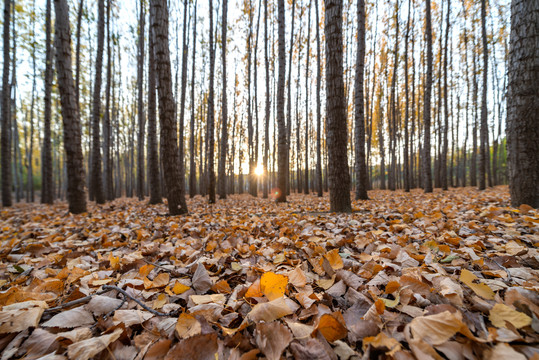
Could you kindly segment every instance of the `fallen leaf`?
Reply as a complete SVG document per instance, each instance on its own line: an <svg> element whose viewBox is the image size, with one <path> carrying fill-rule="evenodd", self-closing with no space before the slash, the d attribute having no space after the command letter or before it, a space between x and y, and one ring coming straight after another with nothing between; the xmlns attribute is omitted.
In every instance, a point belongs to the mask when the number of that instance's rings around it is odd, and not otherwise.
<svg viewBox="0 0 539 360"><path fill-rule="evenodd" d="M284 296L288 282L288 277L284 275L278 274L271 272L267 272L262 275L260 282L260 288L262 293L271 301Z"/></svg>
<svg viewBox="0 0 539 360"><path fill-rule="evenodd" d="M279 360L283 352L289 345L293 338L291 333L285 326L278 322L272 322L268 323L258 323L256 327L255 336L255 340L258 347L269 360Z"/></svg>
<svg viewBox="0 0 539 360"><path fill-rule="evenodd" d="M68 346L68 355L70 359L85 360L92 358L97 355L102 351L106 349L110 344L118 339L123 332L123 329L117 327L112 333L92 338L75 343Z"/></svg>
<svg viewBox="0 0 539 360"><path fill-rule="evenodd" d="M83 307L78 307L73 309L61 312L54 316L46 322L41 325L47 327L74 328L94 324L95 321L91 313Z"/></svg>
<svg viewBox="0 0 539 360"><path fill-rule="evenodd" d="M315 330L320 332L324 337L327 341L332 342L342 339L347 336L347 330L344 324L344 320L339 312L335 312L331 314L325 314L321 316L319 323Z"/></svg>
<svg viewBox="0 0 539 360"><path fill-rule="evenodd" d="M192 315L186 313L182 313L179 317L176 324L176 332L180 339L183 339L200 334L202 330L200 322Z"/></svg>
<svg viewBox="0 0 539 360"><path fill-rule="evenodd" d="M274 300L270 301L266 303L260 303L255 305L252 309L247 315L247 316L251 321L256 322L261 321L270 322L280 318L284 316L290 315L292 312L283 296Z"/></svg>
<svg viewBox="0 0 539 360"><path fill-rule="evenodd" d="M490 311L489 315L489 319L492 323L494 325L499 328L506 328L506 322L508 322L513 326L518 329L532 324L532 320L530 317L523 313L515 310L508 306L503 304L497 303Z"/></svg>
<svg viewBox="0 0 539 360"><path fill-rule="evenodd" d="M469 287L479 296L483 297L485 299L490 300L494 299L495 294L489 286L485 283L481 282L479 278L469 271L463 268L460 275L460 281L467 285Z"/></svg>

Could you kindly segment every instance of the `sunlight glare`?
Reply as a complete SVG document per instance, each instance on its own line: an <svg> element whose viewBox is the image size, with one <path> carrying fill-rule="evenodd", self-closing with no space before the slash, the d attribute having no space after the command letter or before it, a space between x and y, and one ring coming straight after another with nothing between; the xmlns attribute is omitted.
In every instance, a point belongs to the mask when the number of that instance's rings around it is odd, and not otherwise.
<svg viewBox="0 0 539 360"><path fill-rule="evenodd" d="M262 176L264 172L264 171L263 167L259 164L255 169L255 175L258 176Z"/></svg>

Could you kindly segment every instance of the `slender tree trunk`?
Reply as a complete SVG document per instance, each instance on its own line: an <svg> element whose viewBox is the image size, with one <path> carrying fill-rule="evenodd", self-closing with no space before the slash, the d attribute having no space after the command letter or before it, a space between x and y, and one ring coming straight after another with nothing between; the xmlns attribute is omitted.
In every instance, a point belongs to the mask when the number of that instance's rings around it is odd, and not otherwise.
<svg viewBox="0 0 539 360"><path fill-rule="evenodd" d="M449 118L448 91L449 93L448 80L448 72L447 68L448 60L448 53L450 22L451 1L447 0L447 8L445 38L443 66L444 75L444 88L443 92L444 100L444 116L443 139L443 146L440 167L441 165L441 183L443 191L448 189L448 175L447 171L448 147Z"/></svg>
<svg viewBox="0 0 539 360"><path fill-rule="evenodd" d="M321 110L321 58L320 31L319 8L319 0L315 0L316 22L316 33L317 55L317 69L316 92L316 102L317 124L316 122L317 141L316 158L317 156L316 171L316 178L317 194L319 198L323 196L322 162L321 149L322 149L321 140L321 125L322 121Z"/></svg>
<svg viewBox="0 0 539 360"><path fill-rule="evenodd" d="M105 111L103 125L104 147L104 176L105 182L104 191L107 200L112 200L114 199L112 151L112 133L110 109L111 82L112 80L112 62L111 45L110 22L110 5L111 0L107 0L107 18L106 22L107 40L107 69L106 71L107 77L105 89Z"/></svg>
<svg viewBox="0 0 539 360"><path fill-rule="evenodd" d="M310 44L311 22L311 4L309 1L308 18L308 25L307 43L306 60L305 83L306 94L305 97L305 164L304 187L304 193L309 195L309 160L310 156L309 151L309 124L310 120L309 113L309 66L311 58L310 53Z"/></svg>
<svg viewBox="0 0 539 360"><path fill-rule="evenodd" d="M187 15L188 11L188 1L185 0L184 5L184 13L182 43L182 59L181 82L181 97L179 101L180 105L179 128L179 154L180 160L179 164L180 168L180 178L177 180L184 183L183 187L185 187L185 170L184 161L185 156L184 143L185 114L187 83L187 73L188 51L189 47L188 45L189 39L186 40L188 29Z"/></svg>
<svg viewBox="0 0 539 360"><path fill-rule="evenodd" d="M432 82L432 35L431 12L431 0L426 0L426 31L427 53L427 63L426 78L424 98L423 121L424 127L424 139L423 148L424 152L423 161L423 185L425 193L429 193L433 191L432 186L431 159L430 131L431 119L431 104Z"/></svg>
<svg viewBox="0 0 539 360"><path fill-rule="evenodd" d="M214 126L214 79L215 57L214 39L213 10L213 0L209 0L209 15L210 19L209 23L210 27L209 36L209 47L210 65L209 76L209 87L207 119L207 140L209 149L208 150L208 187L209 203L212 204L216 202L215 185L214 158L215 139L214 134L215 133Z"/></svg>
<svg viewBox="0 0 539 360"><path fill-rule="evenodd" d="M266 87L265 102L265 119L264 130L265 138L263 162L264 171L263 198L268 198L270 183L270 178L268 168L269 146L269 133L270 111L270 86L269 65L268 42L269 38L268 27L268 0L264 0L264 44L265 66L265 83Z"/></svg>
<svg viewBox="0 0 539 360"><path fill-rule="evenodd" d="M277 202L286 202L287 188L287 179L288 173L287 168L288 164L287 160L288 154L287 149L287 127L285 122L284 107L284 103L285 67L285 4L284 0L278 0L278 76L277 99L277 114L278 136L278 187Z"/></svg>
<svg viewBox="0 0 539 360"><path fill-rule="evenodd" d="M197 11L197 1L195 0L194 5L193 39L192 69L191 92L191 104L190 139L190 164L189 171L190 169L189 186L189 192L191 199L197 194L196 183L195 145L195 80L196 58L196 47Z"/></svg>
<svg viewBox="0 0 539 360"><path fill-rule="evenodd" d="M69 9L66 0L54 0L56 16L55 27L56 54L58 87L60 95L64 133L64 148L66 156L67 180L67 195L69 206L69 211L73 213L81 213L86 212L85 178L81 142L81 128L78 107L71 65L71 37L69 19Z"/></svg>
<svg viewBox="0 0 539 360"><path fill-rule="evenodd" d="M185 159L180 159L177 147L177 130L175 118L175 108L173 94L172 90L170 56L168 32L169 14L166 0L150 0L150 13L152 33L154 44L155 65L157 78L159 99L159 114L161 138L160 140L161 152L161 160L163 167L166 186L168 205L170 215L178 215L187 213L188 209L185 199L185 194L184 181L179 181L181 177L180 167L179 163Z"/></svg>
<svg viewBox="0 0 539 360"><path fill-rule="evenodd" d="M327 80L326 103L327 109L326 132L328 147L328 169L330 200L330 212L351 212L350 189L350 181L348 165L347 148L348 141L346 111L343 72L343 55L342 16L343 0L326 0L325 19L326 47L326 68Z"/></svg>
<svg viewBox="0 0 539 360"><path fill-rule="evenodd" d="M488 123L487 118L488 114L487 103L487 89L488 67L488 52L487 43L486 20L486 0L481 0L481 24L482 34L483 56L483 84L481 108L480 140L479 178L479 182L478 187L480 191L486 189L486 179L489 157L488 130Z"/></svg>
<svg viewBox="0 0 539 360"><path fill-rule="evenodd" d="M356 186L356 200L367 200L368 178L365 156L365 122L364 115L365 111L364 100L364 83L365 51L365 34L366 30L365 21L365 4L364 0L358 0L357 8L358 24L357 49L355 88L355 156Z"/></svg>
<svg viewBox="0 0 539 360"><path fill-rule="evenodd" d="M137 83L138 99L137 103L138 127L137 152L137 172L136 193L140 201L145 197L144 186L144 175L145 171L144 158L144 135L145 125L144 102L144 92L143 88L144 78L144 65L145 35L144 37L145 29L145 0L140 0L140 12L139 27L137 77Z"/></svg>
<svg viewBox="0 0 539 360"><path fill-rule="evenodd" d="M286 117L287 143L286 172L287 172L286 179L287 182L286 187L286 191L287 195L290 194L291 179L290 170L290 160L291 156L290 154L292 122L292 102L291 87L292 63L294 44L294 32L295 18L296 0L292 0L291 7L292 7L291 24L290 43L289 54L288 69L287 92L287 108Z"/></svg>
<svg viewBox="0 0 539 360"><path fill-rule="evenodd" d="M96 201L99 204L103 204L105 200L103 189L101 169L100 129L101 111L101 95L102 73L102 69L104 46L104 31L105 21L104 0L98 0L98 31L95 75L93 99L92 118L92 134L93 138L92 145L92 159L91 180L90 185Z"/></svg>
<svg viewBox="0 0 539 360"><path fill-rule="evenodd" d="M148 40L149 44L148 53L149 58L148 67L148 148L147 150L149 158L148 157L150 192L150 204L157 204L162 202L161 186L160 181L160 172L158 148L157 137L156 99L156 74L154 48L154 41L151 26L148 29Z"/></svg>
<svg viewBox="0 0 539 360"><path fill-rule="evenodd" d="M2 204L7 207L12 205L12 184L11 143L11 124L10 101L10 87L9 83L10 65L10 20L11 10L10 8L11 0L4 0L3 47L3 70L2 93L2 106L1 139L1 149L2 191Z"/></svg>
<svg viewBox="0 0 539 360"><path fill-rule="evenodd" d="M46 14L45 27L46 31L45 50L45 63L44 86L44 115L43 134L42 157L42 187L41 202L45 204L52 204L54 200L53 178L51 136L51 103L52 81L52 64L51 31L51 0L46 0Z"/></svg>
<svg viewBox="0 0 539 360"><path fill-rule="evenodd" d="M405 131L404 140L403 166L404 170L404 188L405 192L410 192L410 176L409 153L409 133L408 129L409 117L409 78L408 73L409 69L408 62L408 48L410 28L410 23L412 2L413 1L409 0L408 7L408 16L406 28L405 41L404 61L405 79L405 108L404 131Z"/></svg>
<svg viewBox="0 0 539 360"><path fill-rule="evenodd" d="M539 47L537 47L539 15L539 4L535 1L513 0L511 6L511 23L510 46L508 69L507 120L507 143L511 202L513 206L526 204L539 209L539 126L537 126L537 115L539 111L539 103L536 98L539 91L539 77L536 66L539 62Z"/></svg>
<svg viewBox="0 0 539 360"><path fill-rule="evenodd" d="M221 199L225 199L227 194L226 187L226 164L227 158L228 136L228 120L227 97L227 74L226 67L227 19L227 11L228 4L227 0L223 0L222 7L222 23L221 27L222 35L221 39L222 43L222 76L223 82L222 105L222 121L220 150L219 173L218 179L219 195Z"/></svg>

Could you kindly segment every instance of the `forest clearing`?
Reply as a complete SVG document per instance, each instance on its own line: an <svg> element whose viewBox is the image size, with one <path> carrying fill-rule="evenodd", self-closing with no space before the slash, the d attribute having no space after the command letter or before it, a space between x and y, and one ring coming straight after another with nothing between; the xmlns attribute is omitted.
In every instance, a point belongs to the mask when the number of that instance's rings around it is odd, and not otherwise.
<svg viewBox="0 0 539 360"><path fill-rule="evenodd" d="M538 0L137 0L4 0L0 129L0 359L82 360L97 359L131 360L174 359L204 360L299 359L539 360L539 5Z"/></svg>

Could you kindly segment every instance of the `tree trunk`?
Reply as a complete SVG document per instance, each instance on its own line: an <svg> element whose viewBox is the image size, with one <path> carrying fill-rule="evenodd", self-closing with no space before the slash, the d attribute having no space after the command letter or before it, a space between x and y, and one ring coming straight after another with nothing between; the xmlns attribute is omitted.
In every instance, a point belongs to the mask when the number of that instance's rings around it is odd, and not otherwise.
<svg viewBox="0 0 539 360"><path fill-rule="evenodd" d="M270 86L269 65L268 42L269 38L268 27L268 0L264 0L264 44L265 66L265 83L266 87L265 102L265 118L264 129L265 139L263 161L264 178L263 187L263 198L268 198L270 183L270 178L268 169L269 147L269 133L270 111Z"/></svg>
<svg viewBox="0 0 539 360"><path fill-rule="evenodd" d="M316 159L317 157L316 170L316 181L317 193L318 197L323 197L322 161L321 150L321 124L322 120L321 111L321 59L320 30L319 9L319 0L315 0L316 22L316 32L317 54L317 69L316 92L316 106L317 120L316 124L317 140Z"/></svg>
<svg viewBox="0 0 539 360"><path fill-rule="evenodd" d="M101 95L102 73L102 67L104 47L104 31L105 21L104 0L98 0L98 29L97 48L95 68L95 75L92 112L92 134L93 138L92 145L92 158L91 179L90 183L91 191L94 195L95 199L98 204L103 204L105 200L103 189L101 169L100 129L101 111Z"/></svg>
<svg viewBox="0 0 539 360"><path fill-rule="evenodd" d="M539 77L536 66L539 62L539 47L537 47L539 15L539 6L538 1L513 0L511 6L511 24L510 47L508 67L507 122L507 143L511 202L513 206L526 204L539 209L539 126L537 126L537 115L539 111L539 103L536 98L539 91Z"/></svg>
<svg viewBox="0 0 539 360"><path fill-rule="evenodd" d="M287 178L288 174L287 167L287 160L288 154L287 149L287 127L285 122L284 107L284 99L285 73L286 68L285 61L285 4L284 0L278 0L278 76L277 99L277 114L278 136L278 181L277 202L286 202L287 188Z"/></svg>
<svg viewBox="0 0 539 360"><path fill-rule="evenodd" d="M311 59L310 52L310 44L311 22L311 4L309 1L308 18L308 32L306 41L307 43L306 60L305 83L305 137L305 162L304 185L304 193L309 194L309 132L309 123L310 121L309 112L309 64Z"/></svg>
<svg viewBox="0 0 539 360"><path fill-rule="evenodd" d="M409 97L408 56L408 48L410 28L410 22L412 2L413 1L409 0L408 5L408 16L406 28L405 41L404 61L405 79L405 108L404 131L405 129L404 142L403 164L404 172L404 188L405 192L409 192L411 179L410 178L409 151L409 133L408 129L409 117Z"/></svg>
<svg viewBox="0 0 539 360"><path fill-rule="evenodd" d="M221 27L222 35L221 42L222 40L222 76L223 82L222 105L222 121L220 151L219 169L218 181L219 195L221 199L225 199L227 194L226 187L226 164L227 158L228 136L227 87L226 59L227 27L227 0L223 0L222 17Z"/></svg>
<svg viewBox="0 0 539 360"><path fill-rule="evenodd" d="M10 64L10 17L11 13L10 6L11 0L4 0L3 49L3 70L2 93L2 111L1 134L1 152L2 188L2 200L3 206L12 206L12 186L11 143L11 137L10 88L9 82Z"/></svg>
<svg viewBox="0 0 539 360"><path fill-rule="evenodd" d="M179 164L180 168L180 178L177 180L183 183L182 187L185 187L185 173L184 160L185 156L184 143L185 111L185 104L187 84L187 73L188 51L188 45L189 39L186 40L188 29L187 15L188 11L188 1L185 0L184 5L184 11L182 43L182 60L181 83L181 97L179 101L180 105L179 128L179 158L181 159Z"/></svg>
<svg viewBox="0 0 539 360"><path fill-rule="evenodd" d="M178 181L181 179L180 162L185 160L179 158L177 139L177 130L175 118L175 104L172 91L171 72L168 32L169 14L166 0L150 0L150 13L152 33L154 44L154 51L157 80L158 85L160 132L161 160L163 167L166 186L168 205L170 215L178 215L187 213L188 209L185 199L185 194L184 181Z"/></svg>
<svg viewBox="0 0 539 360"><path fill-rule="evenodd" d="M195 145L195 79L196 57L196 39L197 17L197 1L195 0L194 5L193 39L192 69L191 97L191 101L192 103L191 108L190 131L190 165L189 169L190 173L189 182L189 192L191 199L195 196L197 192L196 186L196 182Z"/></svg>
<svg viewBox="0 0 539 360"><path fill-rule="evenodd" d="M138 119L137 160L137 172L136 193L139 199L142 200L145 194L144 189L144 171L145 167L144 162L144 133L145 125L144 102L143 98L144 96L143 88L144 78L144 51L145 47L144 43L145 35L144 37L145 27L145 0L140 0L140 7L139 32L138 47L137 82L138 95L137 110Z"/></svg>
<svg viewBox="0 0 539 360"><path fill-rule="evenodd" d="M86 212L85 178L81 142L81 128L78 107L71 65L71 37L69 19L69 9L66 0L54 0L56 16L55 27L56 54L58 87L60 95L64 133L64 147L66 156L67 180L67 195L69 206L69 211L73 213L81 213Z"/></svg>
<svg viewBox="0 0 539 360"><path fill-rule="evenodd" d="M364 85L365 49L365 4L364 0L358 0L357 8L358 24L357 49L355 84L355 159L356 183L356 200L367 200L368 179L365 155L365 144L364 93L363 89Z"/></svg>
<svg viewBox="0 0 539 360"><path fill-rule="evenodd" d="M487 118L488 114L487 103L487 89L488 67L488 51L487 44L486 21L486 0L481 0L481 22L482 34L483 56L483 86L482 93L481 112L480 135L480 147L479 170L479 180L478 189L482 190L486 189L486 179L489 157L488 134L488 125Z"/></svg>
<svg viewBox="0 0 539 360"><path fill-rule="evenodd" d="M148 63L148 150L147 148L148 156L150 192L149 204L157 204L162 202L161 186L160 181L160 172L158 148L157 137L156 101L156 74L154 48L154 41L151 27L148 28L148 40L149 44L148 53L149 58Z"/></svg>
<svg viewBox="0 0 539 360"><path fill-rule="evenodd" d="M110 32L110 12L111 0L107 0L107 18L106 22L107 40L107 66L106 75L107 77L105 89L105 111L103 125L104 147L104 177L105 181L104 188L105 195L107 200L113 200L114 198L113 176L112 147L113 147L112 140L112 130L111 123L110 104L112 73L111 35Z"/></svg>
<svg viewBox="0 0 539 360"><path fill-rule="evenodd" d="M431 159L430 131L431 119L431 104L432 82L432 64L433 60L432 49L432 35L431 12L431 0L426 0L426 31L427 53L427 63L426 78L424 98L423 121L424 127L424 139L423 148L424 152L423 161L423 185L425 193L429 193L433 191L432 186Z"/></svg>
<svg viewBox="0 0 539 360"><path fill-rule="evenodd" d="M51 103L52 81L52 59L51 36L51 0L46 0L46 14L45 27L46 31L45 50L45 63L44 86L44 115L43 134L42 157L42 185L41 202L44 204L52 204L54 199L53 194L52 159L51 136Z"/></svg>
<svg viewBox="0 0 539 360"><path fill-rule="evenodd" d="M343 0L327 0L325 12L326 56L326 71L327 77L326 84L327 88L326 95L327 118L326 123L326 133L328 148L328 169L330 200L330 212L351 212L350 189L350 179L348 166L347 147L348 141L346 111L343 72L343 57L342 14Z"/></svg>
<svg viewBox="0 0 539 360"><path fill-rule="evenodd" d="M443 191L448 189L448 175L447 171L448 147L449 116L448 94L449 90L447 79L448 79L448 72L447 68L448 60L448 46L450 23L450 18L451 4L450 0L448 0L447 3L446 27L445 32L444 59L443 58L444 84L443 94L444 98L444 116L443 139L443 145L441 161L440 165L441 167L441 183Z"/></svg>
<svg viewBox="0 0 539 360"><path fill-rule="evenodd" d="M207 143L209 148L207 153L208 167L208 187L209 203L212 204L216 202L215 185L214 158L215 141L214 118L214 85L215 51L214 45L213 4L213 0L209 0L209 24L210 28L209 35L209 54L210 58L209 71L209 93L208 98L207 121Z"/></svg>

